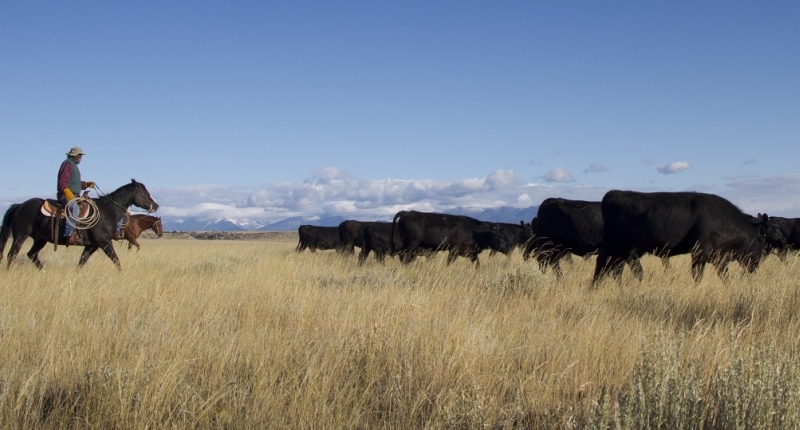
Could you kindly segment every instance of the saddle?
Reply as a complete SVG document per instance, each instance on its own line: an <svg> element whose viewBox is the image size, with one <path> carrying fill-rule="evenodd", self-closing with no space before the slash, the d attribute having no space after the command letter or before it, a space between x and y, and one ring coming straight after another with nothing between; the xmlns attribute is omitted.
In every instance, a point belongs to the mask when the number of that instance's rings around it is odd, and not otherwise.
<svg viewBox="0 0 800 430"><path fill-rule="evenodd" d="M58 200L54 199L45 199L40 209L41 214L48 217L52 217L61 219L66 218L65 205ZM89 208L89 204L83 201L78 201L79 210L79 214L81 217L85 216ZM83 194L82 198L88 198L88 191Z"/></svg>
<svg viewBox="0 0 800 430"><path fill-rule="evenodd" d="M50 217L62 218L65 217L64 208L60 201L52 199L45 199L40 209L41 214Z"/></svg>

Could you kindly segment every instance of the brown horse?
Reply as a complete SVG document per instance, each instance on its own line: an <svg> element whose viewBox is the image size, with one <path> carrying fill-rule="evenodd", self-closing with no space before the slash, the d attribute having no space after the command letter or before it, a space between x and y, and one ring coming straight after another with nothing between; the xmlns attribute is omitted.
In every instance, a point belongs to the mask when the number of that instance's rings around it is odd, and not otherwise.
<svg viewBox="0 0 800 430"><path fill-rule="evenodd" d="M137 240L141 233L148 230L152 230L159 237L163 237L163 227L161 218L145 214L134 214L130 215L126 215L127 221L124 225L121 232L114 238L118 240L128 240L128 251L135 245L138 253L140 246Z"/></svg>

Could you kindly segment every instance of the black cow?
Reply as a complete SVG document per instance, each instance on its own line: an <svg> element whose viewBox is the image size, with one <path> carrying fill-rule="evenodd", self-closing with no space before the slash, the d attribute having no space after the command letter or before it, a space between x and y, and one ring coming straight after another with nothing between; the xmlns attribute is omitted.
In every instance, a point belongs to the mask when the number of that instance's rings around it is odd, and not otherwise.
<svg viewBox="0 0 800 430"><path fill-rule="evenodd" d="M506 237L495 227L490 223L484 222L467 216L411 211L401 211L396 214L392 223L392 237L397 230L401 239L401 243L397 244L392 240L392 250L399 253L402 262L407 264L412 261L420 250L437 250L448 251L447 265L451 263L459 256L468 257L479 268L478 254L484 249L492 248L504 253L511 252L510 238Z"/></svg>
<svg viewBox="0 0 800 430"><path fill-rule="evenodd" d="M789 250L800 251L800 218L769 217L770 221L774 222L786 240L786 245L782 247L779 247L769 242L766 247L768 252L775 252L779 257L782 262L786 262L787 255Z"/></svg>
<svg viewBox="0 0 800 430"><path fill-rule="evenodd" d="M301 252L307 248L313 253L318 249L324 250L337 249L340 245L338 227L325 227L309 225L301 225L298 229L299 242L296 248L296 252Z"/></svg>
<svg viewBox="0 0 800 430"><path fill-rule="evenodd" d="M392 249L392 223L388 222L377 222L373 223L366 223L362 230L363 238L363 242L359 256L359 264L363 264L372 250L377 260L383 262L386 255L392 256L396 254ZM399 243L401 239L399 235L399 231L394 231L394 242Z"/></svg>
<svg viewBox="0 0 800 430"><path fill-rule="evenodd" d="M563 274L559 264L561 259L568 258L573 254L586 258L599 251L603 237L603 216L600 202L576 200L571 200L560 198L548 198L541 203L536 216L531 223L533 230L534 238L529 242L522 257L527 260L533 252L543 272L550 265L558 279L562 278ZM631 268L632 272L641 280L643 276L643 270L640 262L636 255L631 255L626 260Z"/></svg>
<svg viewBox="0 0 800 430"><path fill-rule="evenodd" d="M729 201L717 195L694 192L660 192L648 193L612 190L606 193L602 201L602 213L604 221L603 240L596 264L593 282L597 282L605 273L610 273L620 282L625 259L632 254L642 255L647 252L662 256L692 254L692 275L697 283L702 279L704 264L709 263L716 264L719 277L726 278L728 264L732 261L738 261L749 273L756 270L763 255L767 238L772 243L785 243L785 239L765 214L762 218L756 218L744 213Z"/></svg>
<svg viewBox="0 0 800 430"><path fill-rule="evenodd" d="M363 231L366 226L385 224L391 224L387 222L370 222L351 220L346 220L339 224L338 228L340 244L340 251L345 254L353 254L356 246L363 249L364 243L364 238Z"/></svg>
<svg viewBox="0 0 800 430"><path fill-rule="evenodd" d="M525 224L523 220L519 224L507 223L493 223L496 229L502 232L502 237L508 237L511 243L510 244L512 252L514 248L519 248L524 251L529 241L533 236L531 224ZM492 257L498 251L493 248L489 250Z"/></svg>

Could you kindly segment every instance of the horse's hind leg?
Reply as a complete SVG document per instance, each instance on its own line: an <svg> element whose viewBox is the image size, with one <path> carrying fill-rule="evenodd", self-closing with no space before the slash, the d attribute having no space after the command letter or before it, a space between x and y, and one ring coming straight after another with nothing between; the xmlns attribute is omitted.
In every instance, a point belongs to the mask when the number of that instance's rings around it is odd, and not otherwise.
<svg viewBox="0 0 800 430"><path fill-rule="evenodd" d="M28 258L35 264L38 269L43 270L43 265L38 257L38 253L44 248L48 241L38 239L34 241L33 245L27 254Z"/></svg>
<svg viewBox="0 0 800 430"><path fill-rule="evenodd" d="M14 259L17 255L21 249L24 243L27 239L27 236L23 237L14 236L12 244L7 255L7 268L11 268L10 267Z"/></svg>

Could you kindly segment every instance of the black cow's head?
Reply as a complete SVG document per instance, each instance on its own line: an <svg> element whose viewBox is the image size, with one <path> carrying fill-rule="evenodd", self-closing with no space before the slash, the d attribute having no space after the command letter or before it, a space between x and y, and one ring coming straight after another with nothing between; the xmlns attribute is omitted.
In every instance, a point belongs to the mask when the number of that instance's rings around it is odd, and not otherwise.
<svg viewBox="0 0 800 430"><path fill-rule="evenodd" d="M750 222L756 230L765 240L765 245L768 249L772 248L783 249L787 244L787 239L780 227L779 223L772 219L766 214L758 214L758 217L750 217Z"/></svg>

